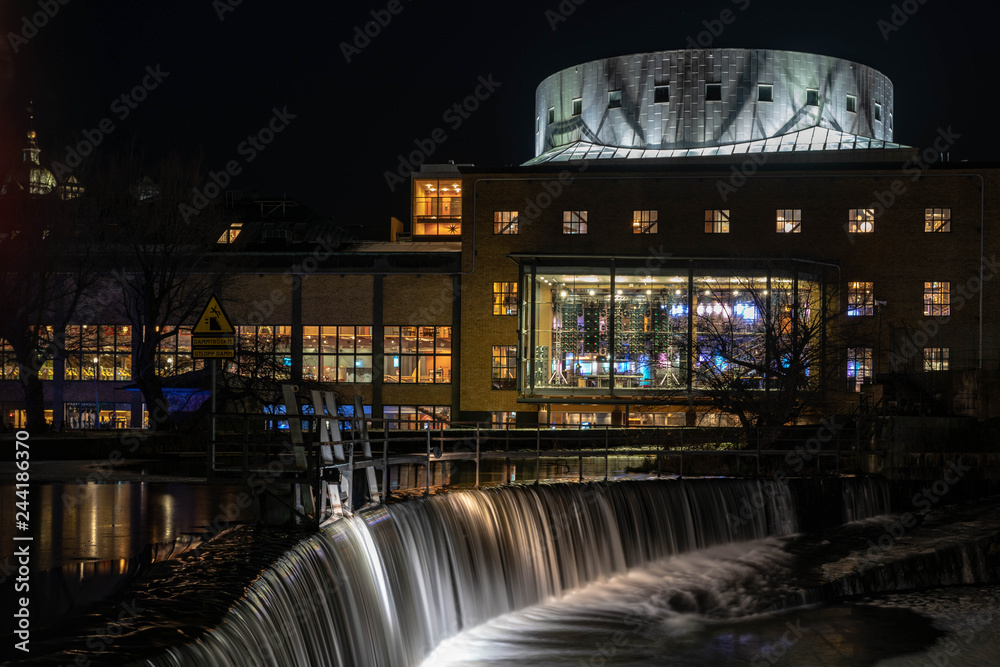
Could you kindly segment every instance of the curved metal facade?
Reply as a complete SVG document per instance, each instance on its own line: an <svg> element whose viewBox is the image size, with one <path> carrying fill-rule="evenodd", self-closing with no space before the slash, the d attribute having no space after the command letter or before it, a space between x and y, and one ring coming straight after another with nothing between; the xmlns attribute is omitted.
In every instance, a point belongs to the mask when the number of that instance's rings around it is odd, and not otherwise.
<svg viewBox="0 0 1000 667"><path fill-rule="evenodd" d="M608 58L570 67L546 78L536 90L535 156L576 142L618 148L685 149L712 147L771 138L812 128L822 128L883 141L892 141L893 88L890 79L872 68L839 58L787 51L723 49L665 51Z"/></svg>

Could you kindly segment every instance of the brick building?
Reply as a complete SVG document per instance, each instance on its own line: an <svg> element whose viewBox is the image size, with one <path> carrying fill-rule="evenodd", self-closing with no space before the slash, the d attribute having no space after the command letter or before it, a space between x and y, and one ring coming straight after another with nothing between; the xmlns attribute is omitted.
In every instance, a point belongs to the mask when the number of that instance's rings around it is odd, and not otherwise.
<svg viewBox="0 0 1000 667"><path fill-rule="evenodd" d="M340 231L255 199L246 218L221 236L219 247L235 277L219 295L246 345L266 343L290 380L327 382L345 396L359 394L374 415L402 428L454 421L531 424L687 425L727 423L711 402L711 373L732 372L770 337L760 326L784 308L790 328L822 320L800 382L811 385L822 375L823 411L848 411L873 384L901 378L948 411L989 417L983 396L1000 363L1000 288L995 287L999 169L946 161L954 137L944 128L934 145L920 150L892 142L892 84L877 71L845 60L786 52L717 49L661 52L607 59L569 68L545 80L536 92L535 157L514 169L428 164L413 176L411 220L394 224L390 243L346 242ZM134 425L142 415L141 398L127 392L128 331L111 322L101 324L113 338L109 362L100 343L78 339L75 363L49 365L46 398L65 426L80 412L126 412ZM740 382L764 393L791 359L768 359L741 375ZM0 390L5 421L17 421L17 399L7 358ZM188 334L182 326L164 364L191 369ZM719 352L720 335L740 353Z"/></svg>

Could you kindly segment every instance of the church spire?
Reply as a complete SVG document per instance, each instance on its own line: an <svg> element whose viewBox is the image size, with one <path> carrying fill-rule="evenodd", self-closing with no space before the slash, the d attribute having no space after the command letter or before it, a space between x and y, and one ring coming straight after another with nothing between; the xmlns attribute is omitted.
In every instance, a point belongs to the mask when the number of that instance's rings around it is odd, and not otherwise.
<svg viewBox="0 0 1000 667"><path fill-rule="evenodd" d="M23 151L23 161L26 163L30 161L36 165L40 165L40 150L36 141L36 133L34 129L33 102L29 100L29 104L26 108L29 124L29 129L27 133L28 145Z"/></svg>

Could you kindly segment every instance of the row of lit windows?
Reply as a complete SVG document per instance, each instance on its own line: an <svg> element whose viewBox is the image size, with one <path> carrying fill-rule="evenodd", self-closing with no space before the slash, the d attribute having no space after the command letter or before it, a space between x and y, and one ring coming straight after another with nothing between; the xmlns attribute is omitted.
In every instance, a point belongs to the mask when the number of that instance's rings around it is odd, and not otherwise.
<svg viewBox="0 0 1000 667"><path fill-rule="evenodd" d="M847 377L856 383L855 389L859 390L864 381L873 377L873 353L872 348L849 348L847 352ZM922 350L924 371L949 371L950 359L950 347L927 347Z"/></svg>
<svg viewBox="0 0 1000 667"><path fill-rule="evenodd" d="M722 83L705 83L705 102L719 102L723 101ZM670 100L670 88L668 84L653 86L653 104L668 104ZM770 103L774 101L774 84L762 84L757 85L757 102ZM810 88L805 90L804 105L818 107L820 103L819 88ZM609 109L622 107L622 90L613 90L608 92L607 105ZM858 113L858 96L847 94L844 99L844 111L851 113ZM571 112L573 117L582 115L583 102L582 97L571 99ZM873 108L873 117L876 122L882 122L882 104L875 102ZM549 107L547 114L548 124L553 124L555 120L555 107Z"/></svg>
<svg viewBox="0 0 1000 667"><path fill-rule="evenodd" d="M856 208L848 210L847 232L852 233L874 233L875 213L874 208ZM924 232L951 232L951 208L926 208L924 215ZM800 233L802 229L802 209L776 209L776 233ZM636 234L658 234L658 210L634 210L632 217L632 231ZM494 216L494 235L515 235L519 233L518 211L495 211ZM563 226L562 230L564 234L587 234L588 211L584 210L563 211ZM705 233L729 233L730 225L730 210L705 210Z"/></svg>
<svg viewBox="0 0 1000 667"><path fill-rule="evenodd" d="M875 300L873 282L853 281L848 283L847 302L847 315L852 316L870 316L874 314L876 305L883 305ZM923 316L950 316L950 281L925 281L923 292Z"/></svg>

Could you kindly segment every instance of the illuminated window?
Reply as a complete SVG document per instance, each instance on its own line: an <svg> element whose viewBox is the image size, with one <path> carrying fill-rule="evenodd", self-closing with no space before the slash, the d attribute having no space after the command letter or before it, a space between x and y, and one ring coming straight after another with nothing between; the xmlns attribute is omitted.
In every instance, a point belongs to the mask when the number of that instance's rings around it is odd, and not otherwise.
<svg viewBox="0 0 1000 667"><path fill-rule="evenodd" d="M497 428L502 428L516 425L516 411L496 411L491 413L491 426Z"/></svg>
<svg viewBox="0 0 1000 667"><path fill-rule="evenodd" d="M563 234L587 234L587 220L588 212L577 210L575 211L563 211Z"/></svg>
<svg viewBox="0 0 1000 667"><path fill-rule="evenodd" d="M934 347L936 348L924 348L923 352L924 364L924 371L945 371L949 370L949 360L950 348Z"/></svg>
<svg viewBox="0 0 1000 667"><path fill-rule="evenodd" d="M236 354L234 362L229 367L231 371L253 380L288 380L291 376L292 359L291 354L291 334L292 328L288 326L266 325L262 326L237 326Z"/></svg>
<svg viewBox="0 0 1000 667"><path fill-rule="evenodd" d="M241 232L242 223L238 222L232 224L221 235L217 242L219 244L230 244L234 242Z"/></svg>
<svg viewBox="0 0 1000 667"><path fill-rule="evenodd" d="M13 348L6 340L0 338L0 379L7 380L15 380L19 378L19 368Z"/></svg>
<svg viewBox="0 0 1000 667"><path fill-rule="evenodd" d="M872 233L874 229L874 209L868 208L862 209L849 209L848 233Z"/></svg>
<svg viewBox="0 0 1000 667"><path fill-rule="evenodd" d="M730 214L729 210L705 210L705 233L729 233L730 229Z"/></svg>
<svg viewBox="0 0 1000 667"><path fill-rule="evenodd" d="M806 106L819 106L819 98L818 89L806 89Z"/></svg>
<svg viewBox="0 0 1000 667"><path fill-rule="evenodd" d="M719 83L706 83L706 95L705 97L706 101L722 101L721 84Z"/></svg>
<svg viewBox="0 0 1000 667"><path fill-rule="evenodd" d="M419 178L413 180L413 236L442 236L461 237L462 198L462 184L460 178L435 179Z"/></svg>
<svg viewBox="0 0 1000 667"><path fill-rule="evenodd" d="M855 391L860 391L865 379L872 377L872 348L849 348L847 352L847 377L855 382Z"/></svg>
<svg viewBox="0 0 1000 667"><path fill-rule="evenodd" d="M852 95L846 95L846 111L852 113L856 113L857 109L857 97Z"/></svg>
<svg viewBox="0 0 1000 667"><path fill-rule="evenodd" d="M555 110L553 106L548 108L547 116L548 124L553 124L555 119Z"/></svg>
<svg viewBox="0 0 1000 667"><path fill-rule="evenodd" d="M801 233L801 217L802 213L801 209L778 209L776 213L776 233Z"/></svg>
<svg viewBox="0 0 1000 667"><path fill-rule="evenodd" d="M572 115L577 116L581 115L582 111L582 98L577 98L572 100Z"/></svg>
<svg viewBox="0 0 1000 667"><path fill-rule="evenodd" d="M110 381L131 379L132 354L131 327L124 325L84 325L80 326L67 326L65 330L65 362L64 379L69 380L91 380Z"/></svg>
<svg viewBox="0 0 1000 667"><path fill-rule="evenodd" d="M303 327L303 380L336 383L371 383L373 378L373 343L371 326L307 326Z"/></svg>
<svg viewBox="0 0 1000 667"><path fill-rule="evenodd" d="M492 346L492 389L516 389L516 376L517 350L516 346Z"/></svg>
<svg viewBox="0 0 1000 667"><path fill-rule="evenodd" d="M654 86L654 103L658 104L665 103L669 102L669 85L662 85L660 86Z"/></svg>
<svg viewBox="0 0 1000 667"><path fill-rule="evenodd" d="M620 108L622 105L622 95L620 90L615 91L609 91L608 96L608 108Z"/></svg>
<svg viewBox="0 0 1000 667"><path fill-rule="evenodd" d="M390 429L411 430L434 429L443 429L448 428L451 417L451 406L437 405L384 405L383 412L385 423L385 428Z"/></svg>
<svg viewBox="0 0 1000 667"><path fill-rule="evenodd" d="M950 232L951 212L951 208L925 208L925 223L924 232Z"/></svg>
<svg viewBox="0 0 1000 667"><path fill-rule="evenodd" d="M518 211L496 211L494 214L494 234L503 235L515 235L519 233L518 222Z"/></svg>
<svg viewBox="0 0 1000 667"><path fill-rule="evenodd" d="M53 341L53 328L49 326L44 326L39 329L37 339L40 351L35 357L34 362L38 377L42 380L53 380L53 362L44 351ZM6 340L0 338L0 380L19 380L20 369L13 346Z"/></svg>
<svg viewBox="0 0 1000 667"><path fill-rule="evenodd" d="M758 102L773 102L773 84L758 84Z"/></svg>
<svg viewBox="0 0 1000 667"><path fill-rule="evenodd" d="M179 374L205 367L205 360L193 360L191 353L191 327L168 327L164 329L165 335L160 341L157 347L156 358L156 374L167 376Z"/></svg>
<svg viewBox="0 0 1000 667"><path fill-rule="evenodd" d="M657 233L657 224L658 212L655 210L637 210L633 212L632 232L636 234L650 234Z"/></svg>
<svg viewBox="0 0 1000 667"><path fill-rule="evenodd" d="M448 326L386 326L383 347L385 355L384 381L390 383L451 383L451 355L452 328Z"/></svg>
<svg viewBox="0 0 1000 667"><path fill-rule="evenodd" d="M923 312L924 316L950 316L950 282L945 281L943 282L924 282L924 305Z"/></svg>
<svg viewBox="0 0 1000 667"><path fill-rule="evenodd" d="M517 315L517 282L493 282L493 315Z"/></svg>
<svg viewBox="0 0 1000 667"><path fill-rule="evenodd" d="M850 316L870 316L874 314L874 303L873 282L848 282L848 310L847 314Z"/></svg>
<svg viewBox="0 0 1000 667"><path fill-rule="evenodd" d="M882 116L881 112L882 108L880 103L874 103L874 120L877 122L881 122Z"/></svg>

